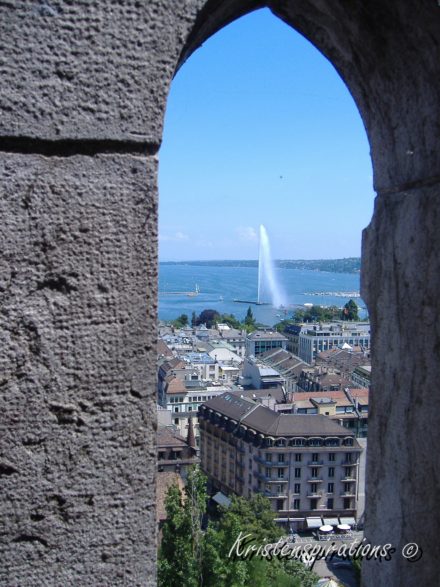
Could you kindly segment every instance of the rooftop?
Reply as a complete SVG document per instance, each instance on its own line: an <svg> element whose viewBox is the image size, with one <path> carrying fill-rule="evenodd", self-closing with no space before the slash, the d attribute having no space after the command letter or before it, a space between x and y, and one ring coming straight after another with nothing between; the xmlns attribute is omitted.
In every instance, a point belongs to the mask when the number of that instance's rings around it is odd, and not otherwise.
<svg viewBox="0 0 440 587"><path fill-rule="evenodd" d="M232 393L227 393L210 400L203 405L207 408L218 412L247 426L258 432L273 436L300 436L304 437L319 436L335 436L346 437L355 435L342 426L324 415L294 414L284 414L276 412L245 397L238 397ZM354 446L358 446L355 440Z"/></svg>
<svg viewBox="0 0 440 587"><path fill-rule="evenodd" d="M250 340L278 340L287 341L288 339L282 334L276 331L264 331L258 330L249 334L247 337Z"/></svg>

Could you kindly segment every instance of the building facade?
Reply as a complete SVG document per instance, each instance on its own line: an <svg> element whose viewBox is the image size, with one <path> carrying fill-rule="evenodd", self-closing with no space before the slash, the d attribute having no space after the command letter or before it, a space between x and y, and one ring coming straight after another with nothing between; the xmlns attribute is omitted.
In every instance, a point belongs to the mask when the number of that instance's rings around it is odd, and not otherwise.
<svg viewBox="0 0 440 587"><path fill-rule="evenodd" d="M363 349L370 349L370 323L335 322L330 324L317 324L301 330L298 335L298 355L301 359L310 364L314 362L316 355L321 352L335 348L344 348L359 347Z"/></svg>
<svg viewBox="0 0 440 587"><path fill-rule="evenodd" d="M270 350L275 349L286 349L288 339L284 335L274 331L257 330L249 334L246 338L246 356L257 356Z"/></svg>
<svg viewBox="0 0 440 587"><path fill-rule="evenodd" d="M227 494L233 493L246 497L261 493L270 499L278 522L287 526L290 530L307 528L307 518L323 515L356 519L358 484L358 468L361 449L353 433L325 416L317 415L279 414L247 398L226 393L203 404L199 409L200 449L201 466L210 479L213 487Z"/></svg>

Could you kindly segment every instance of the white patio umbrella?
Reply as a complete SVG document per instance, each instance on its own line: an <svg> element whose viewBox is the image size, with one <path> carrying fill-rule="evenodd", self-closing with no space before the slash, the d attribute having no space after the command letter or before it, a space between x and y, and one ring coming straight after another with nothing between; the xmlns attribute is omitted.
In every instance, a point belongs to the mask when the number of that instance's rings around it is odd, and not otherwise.
<svg viewBox="0 0 440 587"><path fill-rule="evenodd" d="M324 525L319 528L319 531L324 532L329 532L333 530L332 526L328 525Z"/></svg>
<svg viewBox="0 0 440 587"><path fill-rule="evenodd" d="M347 531L351 529L350 525L346 524L340 524L336 527L340 530Z"/></svg>
<svg viewBox="0 0 440 587"><path fill-rule="evenodd" d="M315 587L340 587L339 583L337 583L334 579L328 578L323 578L325 579L321 579L317 582Z"/></svg>

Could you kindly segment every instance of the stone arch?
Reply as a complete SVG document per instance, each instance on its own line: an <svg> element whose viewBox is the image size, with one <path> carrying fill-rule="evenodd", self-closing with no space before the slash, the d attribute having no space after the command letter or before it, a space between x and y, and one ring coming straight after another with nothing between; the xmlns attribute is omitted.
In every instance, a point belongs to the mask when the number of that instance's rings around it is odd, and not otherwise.
<svg viewBox="0 0 440 587"><path fill-rule="evenodd" d="M436 480L439 476L437 421L439 398L433 394L440 378L438 316L440 152L438 148L440 98L440 10L435 0L424 0L417 5L391 0L310 0L136 1L95 0L88 5L67 1L14 3L8 0L0 4L0 37L8 41L3 48L0 133L2 269L0 330L2 338L1 509L6 528L1 537L2 561L0 582L24 585L89 584L154 584L154 419L156 308L156 165L167 92L174 70L213 32L250 10L265 6L308 38L337 68L357 103L371 145L377 201L372 222L363 234L362 293L370 308L374 341L367 494L367 533L373 544L418 542L425 552L421 563L408 565L397 552L390 562L366 565L365 586L435 584L437 543Z"/></svg>

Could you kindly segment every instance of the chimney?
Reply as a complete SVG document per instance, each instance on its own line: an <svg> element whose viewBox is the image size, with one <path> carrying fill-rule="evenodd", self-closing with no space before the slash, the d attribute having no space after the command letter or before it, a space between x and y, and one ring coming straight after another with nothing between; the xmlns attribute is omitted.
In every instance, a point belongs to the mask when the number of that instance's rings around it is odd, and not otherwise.
<svg viewBox="0 0 440 587"><path fill-rule="evenodd" d="M188 426L187 443L191 448L196 449L196 445L194 431L192 420L192 417L189 417Z"/></svg>

